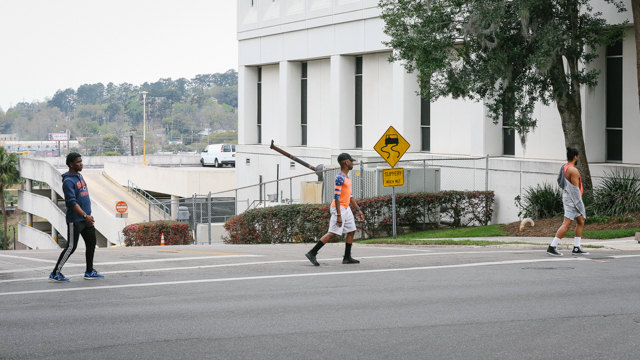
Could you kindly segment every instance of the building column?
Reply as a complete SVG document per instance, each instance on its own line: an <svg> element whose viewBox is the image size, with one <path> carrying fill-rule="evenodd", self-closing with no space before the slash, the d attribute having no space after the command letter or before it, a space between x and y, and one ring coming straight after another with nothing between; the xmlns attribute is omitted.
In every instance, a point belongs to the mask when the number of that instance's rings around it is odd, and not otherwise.
<svg viewBox="0 0 640 360"><path fill-rule="evenodd" d="M57 207L58 201L58 196L54 189L51 189L51 199L54 205ZM58 242L58 233L52 223L51 228L51 234L53 239L57 244Z"/></svg>
<svg viewBox="0 0 640 360"><path fill-rule="evenodd" d="M238 132L238 144L242 145L247 144L257 144L257 94L258 72L258 67L253 67L241 66L238 71L238 82L239 86L238 101L238 129L241 129Z"/></svg>
<svg viewBox="0 0 640 360"><path fill-rule="evenodd" d="M410 145L409 152L421 152L421 99L418 93L419 89L416 73L407 73L403 63L397 62L393 62L393 113L400 118L394 122L396 129L405 139ZM386 132L386 128L380 130Z"/></svg>
<svg viewBox="0 0 640 360"><path fill-rule="evenodd" d="M355 149L355 84L356 62L355 57L348 56L335 55L331 57L331 83L330 87L331 91L331 133L336 135L330 137L330 148L335 152L339 153L346 149Z"/></svg>
<svg viewBox="0 0 640 360"><path fill-rule="evenodd" d="M301 146L301 140L301 76L302 66L300 62L294 62L284 61L279 63L280 89L280 105L282 120L285 127L283 134L285 136L280 140L283 146Z"/></svg>
<svg viewBox="0 0 640 360"><path fill-rule="evenodd" d="M26 216L26 220L27 226L33 226L33 216L32 214L27 212ZM31 193L32 191L32 180L30 179L26 179L26 192Z"/></svg>
<svg viewBox="0 0 640 360"><path fill-rule="evenodd" d="M171 220L177 220L177 217L179 208L179 204L178 202L179 196L173 195L171 195Z"/></svg>

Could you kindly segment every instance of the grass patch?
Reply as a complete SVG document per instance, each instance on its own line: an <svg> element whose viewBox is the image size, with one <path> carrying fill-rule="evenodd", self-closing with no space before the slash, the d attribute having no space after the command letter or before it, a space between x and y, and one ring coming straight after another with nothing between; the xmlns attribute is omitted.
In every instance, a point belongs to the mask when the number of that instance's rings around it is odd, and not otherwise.
<svg viewBox="0 0 640 360"><path fill-rule="evenodd" d="M397 236L401 239L426 239L449 238L483 237L505 236L509 234L500 228L504 225L495 224L497 225L492 225L476 227L468 227L445 229L431 230Z"/></svg>
<svg viewBox="0 0 640 360"><path fill-rule="evenodd" d="M640 228L631 228L629 229L619 229L601 230L583 231L582 238L587 239L598 239L602 240L619 238L628 237L634 237L636 232L640 232ZM565 237L575 237L575 232L567 232Z"/></svg>
<svg viewBox="0 0 640 360"><path fill-rule="evenodd" d="M445 239L431 240L422 240L407 238L399 238L395 239L389 238L385 238L381 239L370 239L357 241L358 243L367 244L386 244L409 245L449 245L472 246L485 246L507 244L541 245L542 244L523 242L505 242L481 240L468 240L470 239L462 240Z"/></svg>
<svg viewBox="0 0 640 360"><path fill-rule="evenodd" d="M444 245L467 246L489 246L493 245L516 244L529 245L548 246L548 244L514 241L504 241L472 240L467 239L459 240L448 239L428 240L419 240L415 238L399 238L395 239L389 238L384 238L382 239L372 239L356 241L357 243L368 244L383 244L406 245ZM582 245L583 247L596 248L601 248L604 246L596 245Z"/></svg>

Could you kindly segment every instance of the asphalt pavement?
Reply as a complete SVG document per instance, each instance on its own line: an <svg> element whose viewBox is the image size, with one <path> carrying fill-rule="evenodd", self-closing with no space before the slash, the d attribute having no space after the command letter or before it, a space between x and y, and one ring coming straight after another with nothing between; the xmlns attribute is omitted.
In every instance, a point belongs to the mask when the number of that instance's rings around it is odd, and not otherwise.
<svg viewBox="0 0 640 360"><path fill-rule="evenodd" d="M362 264L342 265L343 244L327 244L317 256L321 266L315 267L303 256L313 244L282 244L278 245L217 245L96 249L95 266L106 278L101 280L83 281L84 253L78 249L63 269L70 283L53 283L46 280L60 252L47 250L0 252L0 359L78 359L97 358L120 359L337 359L550 359L637 359L640 330L640 251L635 249L588 249L590 255L577 257L564 250L565 256L557 258L545 255L545 245L503 245L486 247L354 245L353 254Z"/></svg>

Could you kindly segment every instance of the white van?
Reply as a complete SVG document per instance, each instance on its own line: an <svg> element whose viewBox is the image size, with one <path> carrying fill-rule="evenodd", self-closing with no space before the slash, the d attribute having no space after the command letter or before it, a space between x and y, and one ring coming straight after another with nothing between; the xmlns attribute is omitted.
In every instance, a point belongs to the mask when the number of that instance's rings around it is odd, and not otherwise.
<svg viewBox="0 0 640 360"><path fill-rule="evenodd" d="M213 165L216 167L220 167L226 164L235 167L236 145L234 144L211 144L206 147L201 154L201 157L200 161L203 167L209 165Z"/></svg>

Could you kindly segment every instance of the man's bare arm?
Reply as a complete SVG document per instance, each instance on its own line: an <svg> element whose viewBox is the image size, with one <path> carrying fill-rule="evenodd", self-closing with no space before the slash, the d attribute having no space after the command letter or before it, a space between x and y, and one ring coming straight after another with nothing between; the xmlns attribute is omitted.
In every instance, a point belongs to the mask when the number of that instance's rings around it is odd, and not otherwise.
<svg viewBox="0 0 640 360"><path fill-rule="evenodd" d="M569 167L569 169L567 171L569 179L570 182L577 187L581 186L580 185L580 174L576 167Z"/></svg>

